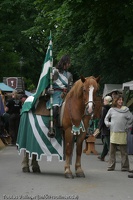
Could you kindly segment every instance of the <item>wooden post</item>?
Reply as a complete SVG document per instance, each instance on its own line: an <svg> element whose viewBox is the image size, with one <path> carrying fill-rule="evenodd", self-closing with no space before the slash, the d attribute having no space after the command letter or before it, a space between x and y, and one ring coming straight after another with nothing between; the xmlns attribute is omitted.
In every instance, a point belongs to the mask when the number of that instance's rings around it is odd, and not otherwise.
<svg viewBox="0 0 133 200"><path fill-rule="evenodd" d="M0 149L4 148L5 146L5 145L1 139L0 137Z"/></svg>
<svg viewBox="0 0 133 200"><path fill-rule="evenodd" d="M87 154L85 155L89 155L90 153L94 153L94 155L98 155L98 153L95 149L95 142L96 138L92 135L90 135L86 140L86 148L82 151L85 153Z"/></svg>

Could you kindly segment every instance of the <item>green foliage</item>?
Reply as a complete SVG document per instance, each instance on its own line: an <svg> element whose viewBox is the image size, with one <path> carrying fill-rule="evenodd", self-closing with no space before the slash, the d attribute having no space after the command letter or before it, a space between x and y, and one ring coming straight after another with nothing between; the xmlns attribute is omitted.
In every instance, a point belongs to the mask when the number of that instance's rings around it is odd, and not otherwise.
<svg viewBox="0 0 133 200"><path fill-rule="evenodd" d="M32 91L36 89L36 88L31 79L30 78L28 79L24 78L25 85L25 89L29 91Z"/></svg>
<svg viewBox="0 0 133 200"><path fill-rule="evenodd" d="M48 39L51 29L53 42L53 55L55 64L63 54L70 54L72 63L71 70L74 75L75 80L80 77L80 75L88 76L92 75L96 76L101 75L101 86L105 83L122 83L131 80L133 76L133 0L114 1L108 0L107 1L101 0L39 0L19 0L15 1L11 0L3 0L0 4L0 16L1 20L0 29L0 39L1 43L0 52L1 52L0 59L1 66L0 70L1 80L3 76L15 76L20 74L26 78L26 80L32 80L32 83L28 83L28 85L37 85L48 43ZM22 56L24 61L21 71L19 63Z"/></svg>

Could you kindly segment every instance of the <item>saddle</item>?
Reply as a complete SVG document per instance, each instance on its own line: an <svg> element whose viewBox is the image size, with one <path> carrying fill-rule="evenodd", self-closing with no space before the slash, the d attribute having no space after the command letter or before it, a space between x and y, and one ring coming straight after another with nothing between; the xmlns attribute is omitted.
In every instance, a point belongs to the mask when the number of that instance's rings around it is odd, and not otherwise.
<svg viewBox="0 0 133 200"><path fill-rule="evenodd" d="M35 114L38 115L46 116L50 116L50 110L46 108L46 100L45 96L41 96L41 98L39 98L39 101L35 110Z"/></svg>
<svg viewBox="0 0 133 200"><path fill-rule="evenodd" d="M50 116L50 110L46 108L46 100L45 96L42 96L39 100L39 101L35 110L35 114L37 115L46 116ZM62 119L64 111L64 107L65 103L64 101L63 103L59 110L59 122L61 127L62 125Z"/></svg>

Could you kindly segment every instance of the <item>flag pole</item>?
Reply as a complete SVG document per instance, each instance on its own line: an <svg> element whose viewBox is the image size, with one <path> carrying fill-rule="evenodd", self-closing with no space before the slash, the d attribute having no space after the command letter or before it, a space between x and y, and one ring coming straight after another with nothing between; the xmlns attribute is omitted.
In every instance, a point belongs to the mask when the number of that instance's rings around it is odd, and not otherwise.
<svg viewBox="0 0 133 200"><path fill-rule="evenodd" d="M50 130L49 128L48 136L52 138L53 137L55 137L54 123L53 114L53 94L51 91L50 98ZM51 30L50 32L50 91L54 90L53 89L53 62L52 47L52 41Z"/></svg>

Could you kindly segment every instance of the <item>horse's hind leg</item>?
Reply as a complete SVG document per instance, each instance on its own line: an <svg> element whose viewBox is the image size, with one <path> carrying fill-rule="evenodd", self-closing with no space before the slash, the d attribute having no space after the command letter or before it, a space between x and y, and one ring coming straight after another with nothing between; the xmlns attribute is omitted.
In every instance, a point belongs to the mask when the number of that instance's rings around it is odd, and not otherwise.
<svg viewBox="0 0 133 200"><path fill-rule="evenodd" d="M37 160L36 159L36 155L33 155L31 164L33 173L40 173L41 171L40 172L40 167Z"/></svg>
<svg viewBox="0 0 133 200"><path fill-rule="evenodd" d="M83 142L81 137L80 139L80 135L77 139L77 143L75 144L77 144L76 151L76 157L75 168L75 172L77 177L85 177L85 175L81 167L81 158L82 150L82 146Z"/></svg>
<svg viewBox="0 0 133 200"><path fill-rule="evenodd" d="M22 171L25 172L30 172L29 163L29 155L26 151L24 153L24 157L22 163Z"/></svg>

